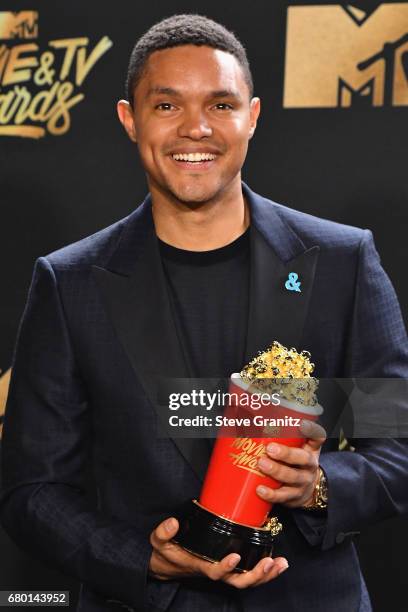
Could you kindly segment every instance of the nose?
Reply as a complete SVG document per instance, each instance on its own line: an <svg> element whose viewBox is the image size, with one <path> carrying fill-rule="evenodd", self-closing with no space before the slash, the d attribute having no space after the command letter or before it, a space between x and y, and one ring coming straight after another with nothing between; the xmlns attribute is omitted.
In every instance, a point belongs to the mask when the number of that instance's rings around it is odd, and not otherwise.
<svg viewBox="0 0 408 612"><path fill-rule="evenodd" d="M181 137L186 137L195 140L201 140L201 139L212 135L212 129L205 114L200 108L195 110L192 109L184 111L181 122L178 129L178 135Z"/></svg>

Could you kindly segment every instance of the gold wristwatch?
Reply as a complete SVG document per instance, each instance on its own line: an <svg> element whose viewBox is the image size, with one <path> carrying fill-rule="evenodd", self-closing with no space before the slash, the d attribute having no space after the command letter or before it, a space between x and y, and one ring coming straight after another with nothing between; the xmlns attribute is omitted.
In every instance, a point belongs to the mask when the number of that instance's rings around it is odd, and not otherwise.
<svg viewBox="0 0 408 612"><path fill-rule="evenodd" d="M312 502L309 506L302 506L302 509L309 510L322 510L327 508L328 502L328 493L327 480L323 470L319 465L319 477L316 485L314 490Z"/></svg>

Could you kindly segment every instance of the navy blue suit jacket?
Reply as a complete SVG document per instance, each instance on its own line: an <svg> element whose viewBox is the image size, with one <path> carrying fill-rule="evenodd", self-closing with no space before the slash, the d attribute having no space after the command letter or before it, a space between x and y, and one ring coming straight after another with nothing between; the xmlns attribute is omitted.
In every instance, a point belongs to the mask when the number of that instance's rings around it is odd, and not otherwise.
<svg viewBox="0 0 408 612"><path fill-rule="evenodd" d="M178 612L205 611L292 612L359 611L362 583L352 537L366 524L408 511L407 448L404 440L351 439L356 451L339 452L335 439L325 442L320 462L328 478L329 502L327 516L276 507L285 526L278 553L288 557L289 570L267 585L243 591L202 579L161 582L146 575L151 551L148 534L186 499L198 497L209 456L208 444L204 440L168 439L156 436L157 418L155 407L158 375L187 377L188 371L172 320L151 212L150 198L124 219L90 237L37 260L25 312L20 326L5 420L3 444L3 489L0 506L2 523L12 538L26 551L83 582L79 607L87 612L127 606L139 611L168 610ZM246 356L248 360L273 340L312 352L317 377L408 377L408 349L406 333L394 289L381 266L370 231L342 225L298 212L265 199L242 185L251 213L251 285ZM302 293L286 291L283 283L294 269L302 280ZM90 472L97 488L95 498L84 493Z"/></svg>

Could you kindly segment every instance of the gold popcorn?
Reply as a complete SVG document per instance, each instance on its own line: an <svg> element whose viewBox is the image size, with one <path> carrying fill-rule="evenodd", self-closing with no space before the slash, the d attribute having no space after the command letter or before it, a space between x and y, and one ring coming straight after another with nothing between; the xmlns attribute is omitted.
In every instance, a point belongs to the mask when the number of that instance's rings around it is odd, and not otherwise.
<svg viewBox="0 0 408 612"><path fill-rule="evenodd" d="M264 352L260 352L249 364L244 367L240 374L244 381L251 385L250 391L261 391L265 393L279 393L282 398L305 405L312 406L317 404L316 392L318 385L318 380L311 376L315 366L310 360L311 354L305 350L298 353L295 348L288 349L275 340Z"/></svg>

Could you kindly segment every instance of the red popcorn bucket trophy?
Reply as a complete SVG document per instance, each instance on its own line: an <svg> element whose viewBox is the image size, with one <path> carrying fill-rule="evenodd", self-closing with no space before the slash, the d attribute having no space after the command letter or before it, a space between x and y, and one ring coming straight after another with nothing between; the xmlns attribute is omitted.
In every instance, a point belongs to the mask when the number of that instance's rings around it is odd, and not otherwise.
<svg viewBox="0 0 408 612"><path fill-rule="evenodd" d="M191 500L186 503L179 516L180 527L174 541L193 554L213 562L219 561L229 553L238 553L241 558L235 571L246 571L253 568L260 559L272 555L274 540L283 528L276 518L270 516L272 504L260 498L256 493L257 485L265 485L270 488L279 488L281 483L261 472L257 466L259 458L266 453L266 447L271 441L294 447L301 447L305 442L305 437L299 437L299 424L302 419L315 421L323 411L322 407L317 403L315 393L318 381L309 375L314 366L309 361L310 354L305 351L299 354L295 349L287 349L275 341L268 350L260 354L239 374L233 374L230 379L229 394L230 401L224 414L225 419L214 446L199 500ZM262 405L258 400L262 393Z"/></svg>

